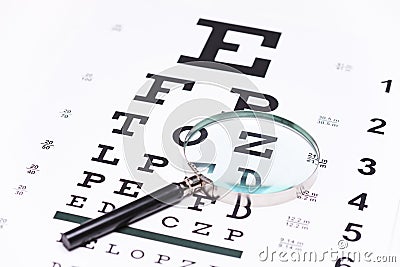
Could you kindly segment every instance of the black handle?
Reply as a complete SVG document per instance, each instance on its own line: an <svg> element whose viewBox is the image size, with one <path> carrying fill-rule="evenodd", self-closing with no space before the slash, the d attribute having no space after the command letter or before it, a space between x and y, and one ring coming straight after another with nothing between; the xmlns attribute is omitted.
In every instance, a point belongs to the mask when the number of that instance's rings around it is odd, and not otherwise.
<svg viewBox="0 0 400 267"><path fill-rule="evenodd" d="M179 183L173 183L162 188L149 195L143 197L97 218L90 220L71 230L62 234L61 240L64 246L69 250L76 248L88 242L112 232L121 227L126 226L132 223L177 203L185 197L184 189Z"/></svg>

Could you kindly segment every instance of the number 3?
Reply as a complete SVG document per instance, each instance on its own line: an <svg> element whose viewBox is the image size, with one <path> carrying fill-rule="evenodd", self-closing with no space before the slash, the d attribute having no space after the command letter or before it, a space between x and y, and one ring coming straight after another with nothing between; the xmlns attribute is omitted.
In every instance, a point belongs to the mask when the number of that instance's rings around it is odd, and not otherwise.
<svg viewBox="0 0 400 267"><path fill-rule="evenodd" d="M372 159L368 158L364 158L359 161L364 162L370 162L364 166L369 170L365 171L364 169L358 169L359 172L364 175L373 175L376 171L377 170L373 167L376 166L376 161Z"/></svg>

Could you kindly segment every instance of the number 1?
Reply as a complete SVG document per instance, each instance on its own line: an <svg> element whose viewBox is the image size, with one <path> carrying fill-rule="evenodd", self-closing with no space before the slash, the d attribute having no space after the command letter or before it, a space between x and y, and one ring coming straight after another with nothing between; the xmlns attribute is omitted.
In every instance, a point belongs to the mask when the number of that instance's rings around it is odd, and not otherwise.
<svg viewBox="0 0 400 267"><path fill-rule="evenodd" d="M386 80L388 81L383 81L380 83L386 83L386 88L385 92L387 93L391 92L390 91L392 80Z"/></svg>

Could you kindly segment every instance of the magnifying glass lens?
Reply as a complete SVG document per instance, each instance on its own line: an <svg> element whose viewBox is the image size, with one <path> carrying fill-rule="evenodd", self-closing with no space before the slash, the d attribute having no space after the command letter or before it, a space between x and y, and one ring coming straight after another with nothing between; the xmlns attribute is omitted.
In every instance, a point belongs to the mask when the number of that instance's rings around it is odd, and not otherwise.
<svg viewBox="0 0 400 267"><path fill-rule="evenodd" d="M187 136L184 145L184 151L186 159L194 172L202 174L212 181L217 191L220 200L230 203L236 201L232 195L244 194L249 195L255 205L267 206L276 203L277 199L271 202L268 195L273 194L275 198L278 193L290 193L286 196L282 195L282 201L294 198L293 189L307 189L312 183L316 175L317 164L307 161L309 157L315 157L313 162L318 162L319 154L318 148L314 140L307 132L297 125L283 118L265 113L249 111L222 113L203 120L194 126ZM207 138L200 142L196 142L198 134L207 132Z"/></svg>

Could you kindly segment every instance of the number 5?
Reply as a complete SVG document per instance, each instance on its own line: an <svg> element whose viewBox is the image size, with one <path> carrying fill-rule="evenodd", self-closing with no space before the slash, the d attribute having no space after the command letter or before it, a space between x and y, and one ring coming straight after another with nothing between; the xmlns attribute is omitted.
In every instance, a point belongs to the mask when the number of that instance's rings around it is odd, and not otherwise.
<svg viewBox="0 0 400 267"><path fill-rule="evenodd" d="M352 239L347 236L348 235L343 235L343 238L348 241L354 242L360 240L361 238L361 234L358 230L354 229L351 228L354 227L358 227L362 228L362 225L351 223L349 223L346 228L345 231L348 232L354 232L356 236Z"/></svg>

